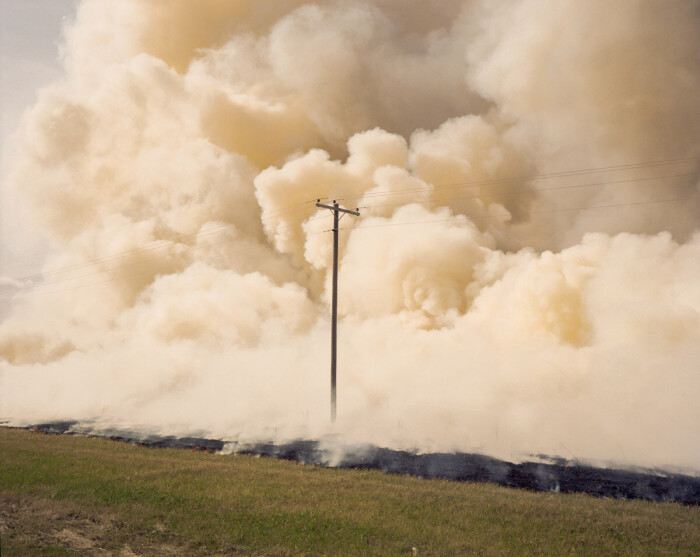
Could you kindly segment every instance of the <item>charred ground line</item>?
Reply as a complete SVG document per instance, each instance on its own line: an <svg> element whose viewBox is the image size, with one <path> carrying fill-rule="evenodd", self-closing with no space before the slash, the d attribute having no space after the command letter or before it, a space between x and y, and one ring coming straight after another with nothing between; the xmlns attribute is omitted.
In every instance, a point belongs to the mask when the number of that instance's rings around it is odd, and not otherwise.
<svg viewBox="0 0 700 557"><path fill-rule="evenodd" d="M232 447L235 454L269 457L328 468L378 470L386 473L406 475L429 479L442 479L454 481L484 482L536 491L571 493L584 493L599 497L675 502L690 505L700 505L700 477L649 470L638 471L612 468L600 468L564 459L550 458L550 462L534 462L512 463L483 455L466 453L438 453L420 454L368 445L363 447L345 447L340 458L333 459L335 452L324 448L322 441L298 440L283 444L265 443L248 444L196 437L183 437L152 435L139 436L133 432L118 430L79 430L77 421L63 421L32 425L20 428L45 434L64 434L103 438L154 448L177 448L215 453Z"/></svg>

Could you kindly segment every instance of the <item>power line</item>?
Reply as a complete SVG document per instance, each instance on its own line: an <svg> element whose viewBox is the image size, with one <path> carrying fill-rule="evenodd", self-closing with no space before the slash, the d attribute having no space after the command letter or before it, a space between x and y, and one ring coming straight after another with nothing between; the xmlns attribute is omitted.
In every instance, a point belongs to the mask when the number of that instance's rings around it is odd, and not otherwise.
<svg viewBox="0 0 700 557"><path fill-rule="evenodd" d="M185 242L203 238L229 230L235 225L227 223L207 228L204 232L200 231L190 234L178 235L171 239L156 240L142 247L104 257L34 274L10 279L16 282L36 282L51 277L87 268L93 267L163 249L186 245ZM657 161L543 174L517 178L441 185L427 191L433 192L456 187L495 186L507 183L535 179L578 175L663 166L700 160L699 156ZM694 176L695 172L669 175L602 182L545 188L538 188L524 192L503 192L487 194L445 197L430 200L434 203L463 199L525 195L571 189ZM278 218L285 212L299 212L315 201L310 200L302 203L270 211L265 211L260 214L261 223L265 226L268 219ZM417 189L395 190L391 192L378 192L375 196L406 195L417 191L424 192L426 188ZM539 214L550 212L572 211L602 208L606 206L593 206L532 212ZM30 289L81 277L68 277L38 284L28 285L19 289ZM292 222L273 228L276 233L289 228L299 226L300 222ZM141 262L130 262L107 271L99 270L84 276L106 272L143 263ZM404 205L410 203L406 201L399 203L376 204L362 208L372 208ZM207 246L180 247L176 255L203 248ZM676 200L663 200L627 204L632 205L671 202ZM326 218L320 215L303 221L307 223ZM0 285L0 289L12 289L11 285ZM311 236L325 231L306 233ZM609 206L622 206L626 204L615 204ZM368 198L373 194L365 194Z"/></svg>
<svg viewBox="0 0 700 557"><path fill-rule="evenodd" d="M47 277L84 269L106 264L111 262L136 256L146 253L168 248L174 248L187 245L182 242L186 240L196 240L231 230L234 225L229 224L208 228L206 232L201 232L185 235L181 235L175 240L156 240L142 247L114 254L101 258L91 260L21 277L14 277L10 280L18 282L37 281ZM183 253L213 245L209 244L202 246L194 246L182 247L177 253ZM51 282L58 282L64 280L69 280L76 277L69 277L65 279L57 279ZM141 262L131 262L121 266L130 266ZM318 217L305 221L307 222L320 219ZM294 225L286 225L280 228L287 228ZM7 285L0 285L2 287Z"/></svg>
<svg viewBox="0 0 700 557"><path fill-rule="evenodd" d="M0 285L0 293L4 290L13 294L20 292L35 290L63 282L73 281L78 279L117 271L131 267L148 264L170 257L175 257L195 251L229 243L237 240L239 238L229 238L221 241L200 245L181 247L174 253L168 253L154 257L120 264L114 267L102 269L97 269L88 273L49 280L36 281L53 276L103 265L121 259L166 248L176 248L185 244L158 239L159 245L143 247L106 257L64 267L57 269L23 277L10 279L16 282L25 282L30 280L34 283L17 287L10 284ZM203 237L225 232L230 228L230 224L209 229L206 233L189 235L198 239ZM307 219L306 223L326 219L325 215ZM292 223L275 228L278 230L288 229L299 224ZM110 282L117 279L110 279L102 282ZM18 299L28 297L19 295Z"/></svg>
<svg viewBox="0 0 700 557"><path fill-rule="evenodd" d="M22 289L15 289L12 293L12 299L26 299L36 295L53 294L116 281L147 274L151 271L144 271L110 278L103 281L88 283L59 290L43 291L36 290L47 287L58 283L115 271L135 265L141 265L154 262L156 259L147 259L135 263L76 277L32 285ZM669 203L696 200L700 200L700 195L696 195L678 198L589 206L552 209L531 212L531 214L539 214L590 210ZM358 230L448 222L460 222L464 215L455 215L447 218L422 220L393 223L361 224L352 228L352 230ZM236 250L236 251L200 260L200 261L207 262L246 251L247 250ZM236 239L231 239L204 246L194 246L183 251L190 251L227 243ZM331 229L306 234L310 236L331 232ZM26 294L15 295L15 292L27 291ZM1 285L11 290L11 285ZM317 217L313 220L319 220L327 217ZM338 230L348 230L345 228L338 228Z"/></svg>
<svg viewBox="0 0 700 557"><path fill-rule="evenodd" d="M183 244L188 241L195 240L229 230L236 225L228 223L206 228L205 232L199 231L194 233L174 235L173 239L162 239L154 240L141 247L117 253L111 255L42 272L19 277L13 277L12 280L19 282L38 280L50 275L68 272L109 262L116 259L126 258L148 252ZM296 205L261 213L261 221L271 218L281 212L288 211L299 211L313 201L308 201Z"/></svg>
<svg viewBox="0 0 700 557"><path fill-rule="evenodd" d="M678 174L631 179L564 186L560 186L548 188L535 188L527 191L507 192L501 192L486 194L477 194L449 197L443 197L427 200L433 203L466 199L479 199L493 197L504 197L525 196L537 193L563 191L589 187L615 185L625 183L630 183L646 181L654 181L664 179L695 176L695 173L686 173L684 174ZM404 202L367 205L360 207L366 209L383 207L402 206L408 204L405 200Z"/></svg>
<svg viewBox="0 0 700 557"><path fill-rule="evenodd" d="M611 204L580 207L552 209L537 211L532 211L531 214L538 214L562 212L575 211L581 211L608 208L615 208L627 206L633 206L676 202L700 199L700 195L686 197L660 200ZM442 219L433 219L417 221L410 221L395 223L385 223L366 225L362 224L355 227L351 230L359 230L372 228L400 226L417 224L458 221L464 215L455 215L451 217Z"/></svg>
<svg viewBox="0 0 700 557"><path fill-rule="evenodd" d="M694 162L700 160L700 156L690 157L643 163L639 163L605 167L537 174L508 178L458 182L427 187L411 188L400 190L393 190L389 192L380 192L339 196L338 200L358 199L389 196L430 191L438 191L444 189L490 186L562 177L567 177L608 172L665 166L674 164ZM415 178L420 178L416 176L411 176Z"/></svg>
<svg viewBox="0 0 700 557"><path fill-rule="evenodd" d="M101 274L114 272L123 269L155 262L159 259L175 257L195 251L213 247L234 241L230 238L225 240L202 245L193 246L181 249L175 253L169 253L149 259L144 259L121 264L115 267L99 269L84 274L68 276L38 283L30 284L14 288L14 292L19 292L38 288L42 288L46 286ZM9 285L2 285L6 287Z"/></svg>
<svg viewBox="0 0 700 557"><path fill-rule="evenodd" d="M123 274L100 281L95 281L56 290L40 291L35 290L56 284L54 282L35 285L29 293L12 296L11 300L18 300L31 298L37 296L55 294L75 290L81 288L86 288L145 275L151 274L152 270L143 270L132 273ZM226 254L221 254L203 259L197 261L207 263L212 262L227 256L233 255L243 252L247 250L239 250ZM158 276L165 276L172 273L154 273ZM143 261L138 264L144 264L150 261ZM123 269L123 266L116 269ZM98 275L103 273L94 273Z"/></svg>
<svg viewBox="0 0 700 557"><path fill-rule="evenodd" d="M700 199L700 195L691 196L678 198L657 200L652 200L636 202L621 203L615 204L597 205L585 207L551 209L539 211L532 211L531 214L553 213L558 212L581 211L597 209L632 206L657 204L678 202L683 201Z"/></svg>

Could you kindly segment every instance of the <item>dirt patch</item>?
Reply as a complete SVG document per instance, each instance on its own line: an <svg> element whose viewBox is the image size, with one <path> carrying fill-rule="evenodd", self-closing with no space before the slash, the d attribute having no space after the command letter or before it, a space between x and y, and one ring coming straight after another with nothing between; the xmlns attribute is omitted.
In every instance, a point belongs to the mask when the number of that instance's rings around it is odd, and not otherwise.
<svg viewBox="0 0 700 557"><path fill-rule="evenodd" d="M192 550L168 544L142 546L138 539L120 543L119 523L116 517L106 514L95 516L71 502L23 495L4 497L0 505L0 530L3 554L12 555L32 555L40 550L43 554L52 549L60 554L71 554L94 557L143 557L147 556L166 557L185 555L192 555ZM165 532L165 527L159 523L156 528L161 532Z"/></svg>
<svg viewBox="0 0 700 557"><path fill-rule="evenodd" d="M105 531L111 527L110 517L91 517L71 502L49 500L30 496L18 496L16 497L4 497L0 511L0 527L2 531L4 548L14 547L23 552L34 549L61 548L64 552L88 555L112 555L109 551L100 548L100 539Z"/></svg>

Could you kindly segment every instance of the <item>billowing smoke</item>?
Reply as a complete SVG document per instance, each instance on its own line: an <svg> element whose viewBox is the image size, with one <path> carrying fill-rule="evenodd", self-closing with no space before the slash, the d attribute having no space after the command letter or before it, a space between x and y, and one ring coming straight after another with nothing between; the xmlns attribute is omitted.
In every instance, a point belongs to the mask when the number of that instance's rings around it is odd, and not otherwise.
<svg viewBox="0 0 700 557"><path fill-rule="evenodd" d="M651 466L700 467L700 191L700 2L693 0L441 0L342 0L323 2L296 0L83 0L65 35L66 78L46 89L24 119L17 159L6 187L16 188L54 249L40 275L3 279L9 315L0 326L0 417L12 423L68 418L176 433L200 432L225 439L315 437L334 431L346 439L400 448L476 451L511 458L537 453ZM329 317L332 215L314 204L319 197L362 212L341 221L338 423L329 424Z"/></svg>

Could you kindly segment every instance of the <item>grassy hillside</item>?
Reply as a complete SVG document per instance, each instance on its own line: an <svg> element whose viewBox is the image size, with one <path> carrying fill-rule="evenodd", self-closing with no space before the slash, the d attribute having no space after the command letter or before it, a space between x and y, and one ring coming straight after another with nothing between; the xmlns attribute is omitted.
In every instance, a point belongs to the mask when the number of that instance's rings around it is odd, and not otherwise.
<svg viewBox="0 0 700 557"><path fill-rule="evenodd" d="M469 484L386 475L379 472L324 469L277 460L242 456L225 456L171 449L150 449L102 439L50 435L0 428L0 510L3 556L22 555L311 555L500 555L504 554L591 555L700 555L700 508L668 503L598 499L587 496L529 492L484 484Z"/></svg>

